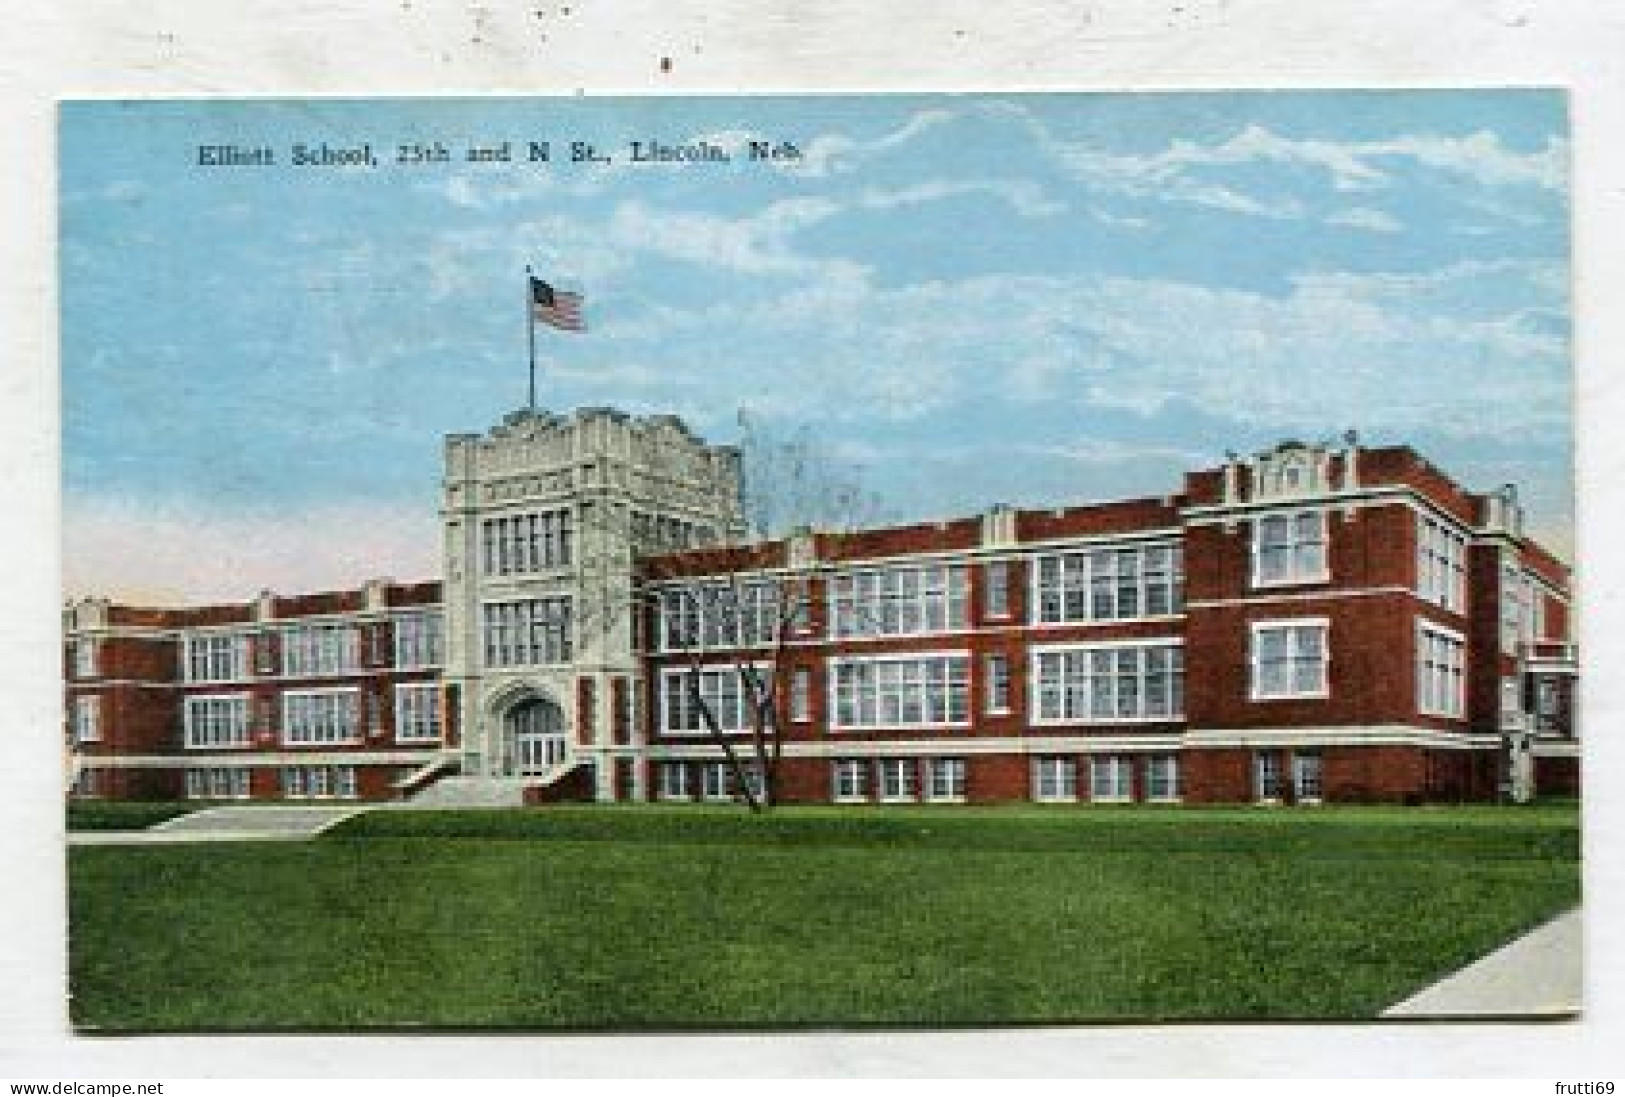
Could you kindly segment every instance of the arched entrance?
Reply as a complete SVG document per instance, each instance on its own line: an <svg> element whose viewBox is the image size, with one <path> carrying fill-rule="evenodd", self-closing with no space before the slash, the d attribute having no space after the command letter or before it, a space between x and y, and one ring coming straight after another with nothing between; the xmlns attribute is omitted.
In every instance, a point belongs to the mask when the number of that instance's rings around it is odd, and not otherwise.
<svg viewBox="0 0 1625 1097"><path fill-rule="evenodd" d="M542 774L563 762L566 756L565 722L562 711L556 703L546 697L528 696L507 709L502 718L503 772L511 777Z"/></svg>

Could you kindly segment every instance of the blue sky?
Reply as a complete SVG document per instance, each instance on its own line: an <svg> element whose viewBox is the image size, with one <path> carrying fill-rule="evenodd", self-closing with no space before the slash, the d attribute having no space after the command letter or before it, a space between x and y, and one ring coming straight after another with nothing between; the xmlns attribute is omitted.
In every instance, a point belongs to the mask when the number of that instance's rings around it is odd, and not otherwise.
<svg viewBox="0 0 1625 1097"><path fill-rule="evenodd" d="M586 296L591 335L541 334L541 403L677 412L713 441L734 441L741 406L775 430L812 429L899 520L967 513L994 501L1043 506L1177 490L1183 470L1289 437L1328 438L1355 427L1370 444L1409 442L1474 489L1519 482L1534 528L1565 556L1572 545L1572 446L1566 112L1559 92L1474 92L253 101L66 104L60 126L65 569L68 592L193 599L437 573L435 511L442 434L483 429L525 400L524 266ZM489 142L589 140L617 159L609 165L463 164L338 171L285 165L292 143L372 144L386 162L399 141ZM729 165L629 164L626 143L704 138L736 152ZM266 169L195 167L197 145L273 145L284 164ZM777 166L750 163L738 149L750 137L794 142L805 156Z"/></svg>

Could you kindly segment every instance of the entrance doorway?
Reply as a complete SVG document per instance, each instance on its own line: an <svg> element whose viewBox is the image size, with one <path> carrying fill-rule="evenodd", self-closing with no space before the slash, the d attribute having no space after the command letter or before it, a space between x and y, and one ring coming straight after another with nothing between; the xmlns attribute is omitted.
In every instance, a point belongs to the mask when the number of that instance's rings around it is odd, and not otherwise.
<svg viewBox="0 0 1625 1097"><path fill-rule="evenodd" d="M563 714L558 705L549 699L541 697L530 697L514 705L503 715L504 773L510 776L539 775L562 763L567 755Z"/></svg>

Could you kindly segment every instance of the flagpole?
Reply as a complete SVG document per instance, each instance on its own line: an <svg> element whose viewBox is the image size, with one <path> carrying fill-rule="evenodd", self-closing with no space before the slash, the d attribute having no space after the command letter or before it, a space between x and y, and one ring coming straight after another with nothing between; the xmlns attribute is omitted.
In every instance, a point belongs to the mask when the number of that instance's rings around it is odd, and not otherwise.
<svg viewBox="0 0 1625 1097"><path fill-rule="evenodd" d="M528 327L529 367L529 399L528 406L533 417L536 412L536 356L535 333L535 310L533 276L531 267L527 264L525 285L526 311Z"/></svg>

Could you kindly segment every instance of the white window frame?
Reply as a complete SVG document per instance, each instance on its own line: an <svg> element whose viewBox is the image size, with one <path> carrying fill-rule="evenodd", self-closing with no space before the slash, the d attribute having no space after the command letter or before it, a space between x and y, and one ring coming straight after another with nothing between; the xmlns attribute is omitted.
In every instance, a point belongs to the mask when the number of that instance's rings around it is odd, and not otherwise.
<svg viewBox="0 0 1625 1097"><path fill-rule="evenodd" d="M1071 756L1051 755L1034 756L1031 763L1031 798L1038 803L1067 803L1076 802L1078 793L1077 782L1078 770L1077 759Z"/></svg>
<svg viewBox="0 0 1625 1097"><path fill-rule="evenodd" d="M75 679L91 679L99 676L99 640L89 637L81 637L73 642L73 671Z"/></svg>
<svg viewBox="0 0 1625 1097"><path fill-rule="evenodd" d="M886 728L963 728L971 725L970 653L964 651L933 651L881 655L834 657L826 663L828 729L832 732ZM941 705L935 703L934 687L941 682ZM873 720L864 719L872 704ZM896 719L887 718L895 708Z"/></svg>
<svg viewBox="0 0 1625 1097"><path fill-rule="evenodd" d="M1300 508L1289 510L1276 510L1254 516L1251 521L1251 585L1255 590L1323 583L1330 581L1330 525L1325 508ZM1288 553L1289 564L1283 575L1266 577L1264 573L1266 524L1278 521L1285 521L1287 538L1275 547ZM1317 537L1303 537L1300 530L1300 520L1311 516L1316 520ZM1306 565L1303 558L1309 546L1318 546L1318 565Z"/></svg>
<svg viewBox="0 0 1625 1097"><path fill-rule="evenodd" d="M248 678L248 634L239 632L205 632L188 634L185 638L183 656L183 680L188 683L204 683L240 681Z"/></svg>
<svg viewBox="0 0 1625 1097"><path fill-rule="evenodd" d="M1002 653L987 653L984 660L986 702L984 712L989 715L1008 715L1011 711L1012 672L1009 655Z"/></svg>
<svg viewBox="0 0 1625 1097"><path fill-rule="evenodd" d="M938 562L846 569L828 577L826 591L830 636L839 639L864 639L885 637L922 636L961 632L969 627L969 565L963 563Z"/></svg>
<svg viewBox="0 0 1625 1097"><path fill-rule="evenodd" d="M1181 801L1183 793L1181 758L1178 753L1166 752L1148 754L1145 758L1144 775L1144 799L1149 803L1173 803ZM1166 767L1166 772L1158 775L1158 767ZM1166 790L1159 789L1159 785L1166 785Z"/></svg>
<svg viewBox="0 0 1625 1097"><path fill-rule="evenodd" d="M244 749L252 745L252 714L248 692L200 694L188 696L183 699L183 739L186 750ZM221 736L217 734L223 727L228 734Z"/></svg>
<svg viewBox="0 0 1625 1097"><path fill-rule="evenodd" d="M102 739L101 726L101 697L97 695L84 695L74 698L73 725L73 733L75 744L99 743Z"/></svg>
<svg viewBox="0 0 1625 1097"><path fill-rule="evenodd" d="M832 801L838 803L864 803L869 801L869 764L861 759L835 759L831 765L831 787Z"/></svg>
<svg viewBox="0 0 1625 1097"><path fill-rule="evenodd" d="M1417 547L1417 593L1420 598L1455 613L1466 613L1468 535L1454 525L1428 512L1418 511L1416 527Z"/></svg>
<svg viewBox="0 0 1625 1097"><path fill-rule="evenodd" d="M968 770L966 759L959 757L935 757L927 760L925 766L924 801L934 803L964 803L966 796Z"/></svg>
<svg viewBox="0 0 1625 1097"><path fill-rule="evenodd" d="M282 745L292 747L345 745L361 743L363 735L360 689L356 686L318 689L284 691L279 698L280 720L280 736ZM348 715L350 722L349 735L317 736L308 729L294 728L296 709L308 707L302 703L307 699L313 700L333 698L336 712L342 716ZM341 702L348 697L352 702L346 706ZM342 727L342 719L336 726Z"/></svg>
<svg viewBox="0 0 1625 1097"><path fill-rule="evenodd" d="M882 758L875 761L878 802L894 804L918 802L920 791L919 766L916 758Z"/></svg>
<svg viewBox="0 0 1625 1097"><path fill-rule="evenodd" d="M1253 794L1256 802L1265 803L1279 803L1290 776L1282 769L1280 752L1272 750L1254 752L1252 763L1252 772ZM1273 792L1267 787L1273 782Z"/></svg>
<svg viewBox="0 0 1625 1097"><path fill-rule="evenodd" d="M441 741L441 724L442 720L440 687L437 682L397 683L394 690L394 716L395 740L405 743L435 743Z"/></svg>
<svg viewBox="0 0 1625 1097"><path fill-rule="evenodd" d="M238 766L188 767L185 772L185 799L232 800L248 799L251 795L250 773L248 767Z"/></svg>
<svg viewBox="0 0 1625 1097"><path fill-rule="evenodd" d="M568 595L550 595L533 598L491 600L481 603L479 629L482 666L492 668L562 665L573 661L575 646L574 600Z"/></svg>
<svg viewBox="0 0 1625 1097"><path fill-rule="evenodd" d="M661 801L688 801L693 798L690 782L689 766L681 761L664 761L659 764L659 777L658 796Z"/></svg>
<svg viewBox="0 0 1625 1097"><path fill-rule="evenodd" d="M330 677L356 673L360 668L360 626L353 622L318 622L288 625L280 629L279 639L282 676L288 678L309 678Z"/></svg>
<svg viewBox="0 0 1625 1097"><path fill-rule="evenodd" d="M1467 641L1461 632L1418 618L1416 629L1416 705L1419 714L1459 720L1465 717L1468 690Z"/></svg>
<svg viewBox="0 0 1625 1097"><path fill-rule="evenodd" d="M730 802L735 798L734 775L727 760L706 761L701 767L701 798L708 802Z"/></svg>
<svg viewBox="0 0 1625 1097"><path fill-rule="evenodd" d="M1029 603L1027 618L1031 624L1045 627L1179 618L1184 612L1184 546L1179 540L1157 540L1127 544L1097 544L1035 554L1029 561ZM1165 606L1156 612L1151 611L1154 589ZM1161 554L1163 568L1154 571L1151 566L1154 552Z"/></svg>
<svg viewBox="0 0 1625 1097"><path fill-rule="evenodd" d="M1330 619L1326 617L1305 617L1253 621L1249 623L1249 699L1253 702L1326 699L1331 696L1331 674L1332 660ZM1263 633L1283 630L1287 631L1288 639L1284 661L1288 667L1288 689L1283 692L1263 692L1261 650ZM1307 629L1320 632L1320 668L1318 688L1311 690L1297 689L1297 663L1301 659L1299 634Z"/></svg>
<svg viewBox="0 0 1625 1097"><path fill-rule="evenodd" d="M1119 754L1095 754L1088 757L1090 803L1129 803L1133 801L1133 765L1130 756Z"/></svg>
<svg viewBox="0 0 1625 1097"><path fill-rule="evenodd" d="M442 666L444 624L443 615L439 611L425 610L417 612L397 615L393 621L392 665L397 669L417 669Z"/></svg>
<svg viewBox="0 0 1625 1097"><path fill-rule="evenodd" d="M1088 724L1136 724L1178 722L1184 720L1184 640L1175 636L1113 641L1036 645L1030 648L1028 692L1029 721L1036 726ZM1125 678L1122 655L1133 653L1134 713L1121 712L1120 679ZM1162 668L1164 712L1151 712L1153 672L1151 650L1163 651ZM1098 694L1109 699L1110 712L1097 712L1097 682L1109 682L1109 693ZM1088 666L1087 674L1070 673L1068 668L1079 659ZM1102 675L1096 671L1097 656L1106 656L1111 665ZM1067 710L1075 701L1083 704L1082 714ZM1051 699L1059 702L1058 710L1049 712ZM1056 674L1049 674L1050 660L1055 660Z"/></svg>
<svg viewBox="0 0 1625 1097"><path fill-rule="evenodd" d="M701 699L710 710L720 731L727 735L745 735L753 733L754 723L750 691L742 668L737 663L702 664L698 669ZM686 666L661 667L658 703L659 733L667 737L706 737L712 734L699 707L692 698L689 679L697 669ZM748 665L767 685L771 667L767 663L754 663Z"/></svg>
<svg viewBox="0 0 1625 1097"><path fill-rule="evenodd" d="M1294 802L1312 804L1321 803L1324 795L1324 758L1320 751L1293 752L1291 759L1291 784ZM1306 791L1312 786L1312 791Z"/></svg>
<svg viewBox="0 0 1625 1097"><path fill-rule="evenodd" d="M813 688L811 667L793 667L791 673L790 716L791 722L804 723L810 722L812 718L811 705Z"/></svg>
<svg viewBox="0 0 1625 1097"><path fill-rule="evenodd" d="M988 620L1007 620L1012 616L1009 596L1011 571L1010 561L1003 559L986 561L983 566L984 612Z"/></svg>

